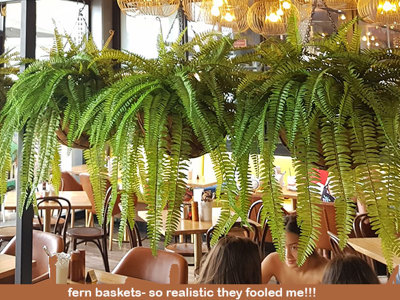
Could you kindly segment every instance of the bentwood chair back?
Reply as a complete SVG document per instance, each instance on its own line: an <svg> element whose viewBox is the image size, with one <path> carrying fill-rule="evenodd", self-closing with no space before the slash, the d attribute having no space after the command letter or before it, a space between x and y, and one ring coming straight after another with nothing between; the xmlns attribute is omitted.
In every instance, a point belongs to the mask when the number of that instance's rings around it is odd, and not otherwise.
<svg viewBox="0 0 400 300"><path fill-rule="evenodd" d="M249 220L249 223L251 227L241 224L241 222L235 222L231 228L227 235L233 235L238 236L247 237L258 243L259 237L259 230L256 224ZM209 229L208 230L206 234L206 244L209 251L211 248L211 241L213 234L215 230L215 226L214 226Z"/></svg>
<svg viewBox="0 0 400 300"><path fill-rule="evenodd" d="M339 243L340 245L340 240L337 235L329 231L327 231L327 233L329 237L332 249L333 254L335 257L347 254L351 254L356 255L361 257L363 256L352 247L348 244L347 243L343 249L340 248Z"/></svg>
<svg viewBox="0 0 400 300"><path fill-rule="evenodd" d="M248 211L248 213L247 218L252 220L256 222L258 222L258 214L263 205L263 201L262 200L258 200L254 202L253 202L250 207Z"/></svg>
<svg viewBox="0 0 400 300"><path fill-rule="evenodd" d="M353 224L353 229L357 238L368 237L376 237L378 236L376 232L372 229L369 216L365 213L364 214L360 214L355 217Z"/></svg>
<svg viewBox="0 0 400 300"><path fill-rule="evenodd" d="M51 217L50 223L53 228L53 233L61 235L63 239L64 245L66 245L66 233L71 213L71 206L70 201L62 197L54 196L47 197L37 198L37 206L40 213L42 207L47 203L51 203L57 207L57 209L52 209L53 213ZM36 218L33 223L34 229L38 229L43 231L43 226L42 217L36 214ZM65 218L61 218L63 213Z"/></svg>
<svg viewBox="0 0 400 300"><path fill-rule="evenodd" d="M103 215L103 223L102 228L92 227L74 227L67 230L66 234L71 240L73 246L73 250L76 250L78 244L89 242L94 243L98 248L102 256L103 261L106 273L110 271L108 257L107 245L107 241L108 231L107 233L108 226L107 222L108 210L111 199L111 187L107 190L106 197L104 202Z"/></svg>
<svg viewBox="0 0 400 300"><path fill-rule="evenodd" d="M329 231L326 233L328 233L330 240L332 248L333 255L336 257L337 256L342 256L348 254L350 254L358 256L368 263L372 270L376 273L376 267L374 262L371 258L364 255L358 252L352 247L348 244L346 244L342 251L339 246L339 239L336 235Z"/></svg>
<svg viewBox="0 0 400 300"><path fill-rule="evenodd" d="M153 256L151 248L137 247L130 250L126 254L115 268L112 273L145 280L162 284L188 284L188 265L186 260L181 255L171 252L160 250L157 251L157 256Z"/></svg>
<svg viewBox="0 0 400 300"><path fill-rule="evenodd" d="M32 282L34 283L48 278L48 256L43 249L43 245L47 247L50 253L58 253L64 251L64 245L63 240L61 236L50 233L34 230L32 232L32 259L36 261L32 268ZM1 253L15 256L16 237L14 237L6 246Z"/></svg>
<svg viewBox="0 0 400 300"><path fill-rule="evenodd" d="M276 251L273 241L271 231L268 223L268 219L264 220L264 225L261 232L260 241L259 243L261 255L261 259L265 258L265 257L271 253ZM263 205L261 205L259 211L258 209L257 217L257 221L260 225L262 222L262 217ZM282 207L282 216L292 215Z"/></svg>

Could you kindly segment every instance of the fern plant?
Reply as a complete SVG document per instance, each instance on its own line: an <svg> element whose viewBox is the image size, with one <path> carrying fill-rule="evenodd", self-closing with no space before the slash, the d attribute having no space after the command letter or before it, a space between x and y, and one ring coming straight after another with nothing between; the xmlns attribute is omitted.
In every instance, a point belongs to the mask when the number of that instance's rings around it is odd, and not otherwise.
<svg viewBox="0 0 400 300"><path fill-rule="evenodd" d="M81 44L76 44L67 36L65 45L61 35L55 30L55 40L48 59L34 62L20 75L18 80L7 94L7 100L0 114L0 122L2 126L0 132L0 166L5 167L7 158L4 154L8 152L12 141L13 134L24 129L22 163L20 178L22 203L18 209L20 212L31 204L35 196L34 189L41 182L49 179L51 169L53 169L53 182L57 188L60 182L58 145L57 132L64 129L68 130L67 144L73 144L73 136L81 114L94 96L105 86L111 83L116 75L112 64L93 63L93 59L100 55L101 50L97 49L92 39L84 39ZM6 174L3 169L0 175L0 182L5 182Z"/></svg>
<svg viewBox="0 0 400 300"><path fill-rule="evenodd" d="M393 254L399 254L400 240L395 236L399 229L399 190L395 182L399 175L399 114L400 94L399 76L400 51L396 49L360 50L360 33L354 20L343 25L336 33L327 38L315 37L307 44L303 45L297 30L296 19L292 18L286 41L268 40L257 47L258 61L265 66L266 71L249 76L239 84L237 98L238 102L234 133L234 155L238 166L242 165L256 145L261 151L264 208L262 217L268 220L275 244L283 257L283 221L280 209L282 198L272 172L274 151L279 138L286 144L294 159L298 192L298 219L301 230L298 264L302 264L315 247L319 234L320 220L319 197L314 182L319 178L315 168L322 165L327 169L332 178L330 187L335 196L336 220L341 247L345 246L355 213L355 198L365 204L373 227L382 239L382 246L387 262L391 266ZM243 173L239 178L248 180L248 169L238 169Z"/></svg>
<svg viewBox="0 0 400 300"><path fill-rule="evenodd" d="M169 242L179 222L180 208L185 191L186 173L188 166L188 159L199 153L197 143L201 145L205 152L210 152L216 168L217 177L220 184L225 180L233 188L221 196L223 211L221 220L231 219L230 208L236 206L234 174L233 167L224 149L225 137L232 129L234 107L232 96L243 72L232 60L232 39L213 33L196 36L190 43L181 44L182 34L175 43L167 44L160 38L158 45L159 54L157 59L148 59L126 51L106 50L93 63L113 61L120 63L122 78L104 89L87 108L80 119L78 135L89 127L91 149L100 148L109 142L114 159L112 185L117 186L119 169L121 173L122 181L121 202L123 207L120 228L121 235L127 222L132 227L134 219L133 199L135 194L144 199L148 206L148 233L152 248L155 252L161 235L161 210L168 207L165 244ZM113 192L112 203L114 203L117 194ZM227 222L221 222L221 229Z"/></svg>
<svg viewBox="0 0 400 300"><path fill-rule="evenodd" d="M0 55L0 110L3 108L6 102L6 96L9 90L14 82L14 78L11 76L15 76L18 73L19 69L15 64L18 62L17 54L11 51L7 51ZM11 152L12 154L11 145L4 153L4 159L3 163L0 168L1 176L5 179L0 181L0 205L2 201L4 193L7 191L7 177L12 165Z"/></svg>

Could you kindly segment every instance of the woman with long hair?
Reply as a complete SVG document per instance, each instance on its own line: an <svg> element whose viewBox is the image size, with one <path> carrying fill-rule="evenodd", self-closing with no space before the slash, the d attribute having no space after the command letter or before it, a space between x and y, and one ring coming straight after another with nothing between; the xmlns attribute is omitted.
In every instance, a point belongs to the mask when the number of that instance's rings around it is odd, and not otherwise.
<svg viewBox="0 0 400 300"><path fill-rule="evenodd" d="M216 245L206 254L202 263L197 283L206 284L257 284L261 283L261 263L258 245L248 238L233 236L228 235L220 239Z"/></svg>
<svg viewBox="0 0 400 300"><path fill-rule="evenodd" d="M325 268L327 264L327 260L321 256L315 251L310 255L302 266L297 266L298 248L300 229L297 223L296 216L291 215L286 217L285 228L286 233L285 250L285 261L281 261L279 254L275 252L270 254L263 260L261 268L262 272L262 283L268 283L271 279L273 275L277 281L282 284L316 284L321 283Z"/></svg>
<svg viewBox="0 0 400 300"><path fill-rule="evenodd" d="M377 276L371 268L366 261L355 255L345 255L336 257L329 262L322 280L322 283L327 284L378 284L380 283Z"/></svg>

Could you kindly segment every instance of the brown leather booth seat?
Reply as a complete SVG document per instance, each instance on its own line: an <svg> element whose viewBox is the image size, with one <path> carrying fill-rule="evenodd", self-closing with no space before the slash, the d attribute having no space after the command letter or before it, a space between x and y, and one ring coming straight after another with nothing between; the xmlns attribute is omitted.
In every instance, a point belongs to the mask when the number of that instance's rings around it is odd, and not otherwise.
<svg viewBox="0 0 400 300"><path fill-rule="evenodd" d="M63 239L61 236L50 233L34 230L33 229L32 236L32 259L36 261L32 268L32 283L48 278L48 257L42 247L46 245L50 253L58 253L64 251L64 246ZM16 237L14 237L6 246L1 253L15 256Z"/></svg>
<svg viewBox="0 0 400 300"><path fill-rule="evenodd" d="M186 260L180 255L175 253L159 250L158 249L157 256L153 256L150 248L141 247L137 247L132 249L126 254L115 268L112 273L163 284L188 284L188 265Z"/></svg>

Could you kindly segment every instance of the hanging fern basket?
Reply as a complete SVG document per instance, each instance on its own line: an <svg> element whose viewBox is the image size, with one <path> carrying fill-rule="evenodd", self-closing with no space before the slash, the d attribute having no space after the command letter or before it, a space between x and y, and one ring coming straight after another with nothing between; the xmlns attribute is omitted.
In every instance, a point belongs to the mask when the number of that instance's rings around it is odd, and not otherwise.
<svg viewBox="0 0 400 300"><path fill-rule="evenodd" d="M191 140L189 142L191 151L190 152L189 158L196 158L202 156L207 153L207 152L202 144L198 139L194 132L192 131L191 137L192 136ZM168 123L167 128L168 132L167 137L167 147L168 151L166 152L170 153L171 152L172 140L173 117L169 116L168 117ZM145 134L143 117L142 115L138 115L138 124L141 131L143 135ZM224 135L221 136L224 137Z"/></svg>
<svg viewBox="0 0 400 300"><path fill-rule="evenodd" d="M57 139L62 145L73 148L77 149L81 149L84 150L89 149L89 140L87 135L86 134L82 134L80 138L75 140L70 143L69 143L67 138L68 134L68 128L64 129L60 128L56 131Z"/></svg>

